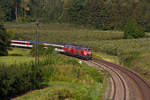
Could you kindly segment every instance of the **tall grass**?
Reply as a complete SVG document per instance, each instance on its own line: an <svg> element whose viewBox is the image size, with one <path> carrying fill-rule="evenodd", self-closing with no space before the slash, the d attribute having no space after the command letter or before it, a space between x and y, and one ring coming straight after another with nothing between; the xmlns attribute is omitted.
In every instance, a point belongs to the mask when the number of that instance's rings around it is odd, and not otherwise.
<svg viewBox="0 0 150 100"><path fill-rule="evenodd" d="M4 64L0 64L0 81L1 79L0 86L0 98L9 99L16 96L17 95L23 94L29 91L37 89L41 89L31 92L27 93L27 94L20 97L13 99L22 100L32 100L36 99L41 100L58 100L68 98L68 99L77 100L96 100L100 98L102 94L101 95L101 90L104 78L102 74L95 69L96 68L89 67L85 64L79 64L78 61L73 58L71 58L57 54L52 54L46 57L42 57L40 60L39 66L37 66L32 62L28 61L28 63L9 64L9 65Z"/></svg>
<svg viewBox="0 0 150 100"><path fill-rule="evenodd" d="M148 38L144 38L142 39L135 39L119 40L111 40L95 41L90 41L86 42L88 41L77 42L77 44L90 46L90 47L94 48L95 51L100 52L104 52L108 54L113 55L119 56L132 53L133 52L137 52L142 53L149 52L150 50L150 39Z"/></svg>
<svg viewBox="0 0 150 100"><path fill-rule="evenodd" d="M73 25L65 24L41 24L39 27L40 40L42 41L46 41L60 43L73 43L77 41L93 41L98 40L115 39L121 39L123 37L123 33L118 31L104 31L89 29L77 27L71 26ZM19 38L27 40L34 40L35 38L35 26L32 22L31 24L16 24L18 25L10 24L6 24L7 28L11 30L19 36Z"/></svg>
<svg viewBox="0 0 150 100"><path fill-rule="evenodd" d="M30 50L29 49L17 48L12 48L12 49L8 51L8 54L10 55L6 56L1 56L0 59L0 64L5 64L9 65L14 64L27 63L35 60L34 59L34 58L30 56L29 52L30 54Z"/></svg>
<svg viewBox="0 0 150 100"><path fill-rule="evenodd" d="M1 79L0 86L0 98L7 98L7 99L14 96L27 92L27 91L39 88L42 88L44 84L42 83L46 81L47 81L49 76L50 76L52 72L51 68L53 63L56 63L49 58L47 58L45 59L40 61L39 65L37 67L34 62L32 62L16 64L15 63L10 65L2 64L0 64L0 81ZM43 67L47 65L49 65L49 67Z"/></svg>
<svg viewBox="0 0 150 100"><path fill-rule="evenodd" d="M60 43L75 44L87 46L91 47L94 51L103 52L111 55L120 56L124 59L126 55L127 56L137 55L141 53L149 52L150 48L150 40L149 38L135 39L128 39L126 40L122 39L123 35L123 32L115 31L103 31L99 30L89 29L78 27L74 27L73 25L65 24L41 24L39 29L40 39L42 41L46 41ZM26 40L34 40L35 33L34 28L35 30L35 26L33 23L30 23L26 24L6 24L7 28L12 30L19 36ZM146 33L148 37L148 35L150 33Z"/></svg>
<svg viewBox="0 0 150 100"><path fill-rule="evenodd" d="M122 39L123 35L123 32L115 31L108 31L92 30L84 28L78 28L68 24L41 24L39 29L40 39L42 41L47 41L59 43L76 44L92 47L94 51L102 52L106 52L105 53L117 56L119 56L131 54L134 52L138 53L149 52L150 48L150 40L149 38L137 39L128 39L126 40ZM34 30L35 26L32 22L32 24L15 24L17 25L11 24L6 24L6 26L10 29L11 29L16 33L22 37L26 40L30 40L30 39L34 40L35 31Z"/></svg>
<svg viewBox="0 0 150 100"><path fill-rule="evenodd" d="M105 31L90 29L83 28L79 27L75 27L71 25L67 24L41 24L39 29L40 39L41 40L59 43L76 44L80 45L87 46L91 47L93 50L94 51L111 55L116 56L118 57L120 61L118 62L128 64L130 63L139 56L143 54L148 53L150 52L150 42L149 33L146 33L146 37L145 38L137 39L122 39L123 35L123 32L115 31ZM32 24L28 23L30 24L15 24L17 25L11 24L7 24L5 25L9 28L7 29L12 29L16 34L20 36L26 40L34 39L35 32L34 30L35 26L32 22Z"/></svg>

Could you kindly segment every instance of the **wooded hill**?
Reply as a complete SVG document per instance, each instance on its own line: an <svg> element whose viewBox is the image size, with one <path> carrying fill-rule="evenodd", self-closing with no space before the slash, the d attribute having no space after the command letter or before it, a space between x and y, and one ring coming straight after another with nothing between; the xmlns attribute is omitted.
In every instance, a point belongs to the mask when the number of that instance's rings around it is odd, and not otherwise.
<svg viewBox="0 0 150 100"><path fill-rule="evenodd" d="M92 26L99 29L105 29L103 30L114 29L123 29L129 18L132 18L136 20L138 24L142 25L146 30L146 31L150 31L150 1L148 0L0 0L0 17L1 21L12 21L16 20L18 22L32 22L36 20L38 17L43 22L47 22L52 23L50 22L69 23Z"/></svg>

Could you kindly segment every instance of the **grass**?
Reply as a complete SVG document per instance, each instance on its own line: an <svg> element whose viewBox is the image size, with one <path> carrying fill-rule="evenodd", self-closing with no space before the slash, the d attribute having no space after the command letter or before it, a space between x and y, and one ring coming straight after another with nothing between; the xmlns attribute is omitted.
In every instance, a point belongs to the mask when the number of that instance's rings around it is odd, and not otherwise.
<svg viewBox="0 0 150 100"><path fill-rule="evenodd" d="M122 39L123 35L123 32L117 31L103 31L99 30L89 29L78 27L74 27L73 25L65 24L40 24L39 32L40 36L40 41L46 41L59 43L76 44L92 47L94 51L99 52L107 53L108 54L118 56L126 54L129 54L133 52L143 53L148 52L150 51L150 40L149 38L137 39L128 39L126 40ZM19 36L26 40L34 40L35 36L35 27L34 23L22 24L16 24L10 23L5 26L10 30L11 30ZM145 33L148 34L150 33Z"/></svg>
<svg viewBox="0 0 150 100"><path fill-rule="evenodd" d="M48 62L43 62L45 63L43 67L45 70L45 68L54 67L50 69L53 70L51 76L49 76L48 80L43 83L48 85L47 86L47 87L42 89L30 91L23 95L12 99L14 100L58 100L62 99L77 100L101 100L104 92L106 82L105 84L104 79L104 72L99 72L96 68L92 67L88 67L85 63L79 64L78 61L73 58L68 57L63 55L58 54L50 56L49 64ZM18 65L21 63L26 63L31 62L34 58L30 56L29 52L31 51L29 50L28 50L20 48L13 48L13 50L9 51L9 56L5 57L0 57L0 62L3 62L0 64L6 64L9 62L8 66L11 64L18 63ZM43 57L39 60L45 61Z"/></svg>
<svg viewBox="0 0 150 100"><path fill-rule="evenodd" d="M13 49L8 51L10 57L11 56L29 56L30 50L29 49L17 48L11 48Z"/></svg>
<svg viewBox="0 0 150 100"><path fill-rule="evenodd" d="M92 47L94 51L99 52L108 53L106 54L113 55L117 56L130 54L133 52L142 53L149 52L150 50L150 40L149 38L137 39L125 39L127 40L122 39L123 35L123 32L115 31L105 31L90 29L83 28L77 27L72 26L74 25L64 24L41 24L39 30L40 37L40 41L46 41L59 43L76 44ZM35 26L33 23L30 23L26 24L6 24L7 28L11 30L19 36L26 40L34 40L35 34Z"/></svg>
<svg viewBox="0 0 150 100"><path fill-rule="evenodd" d="M142 53L136 57L132 58L134 59L129 59L128 57L129 61L120 62L120 61L119 57L110 55L103 53L94 53L94 54L93 56L97 58L99 58L112 62L116 64L120 64L125 67L127 67L137 72L143 76L144 77L148 79L149 81L150 79L150 53Z"/></svg>
<svg viewBox="0 0 150 100"><path fill-rule="evenodd" d="M122 64L136 71L142 75L146 78L150 80L149 76L150 76L150 42L149 33L145 33L147 38L135 39L125 39L127 40L122 39L123 35L123 32L117 31L104 31L91 29L87 29L83 27L74 27L73 25L65 24L40 24L39 32L40 34L40 41L46 41L59 43L76 44L87 46L91 47L97 53L94 53L94 57L96 57L104 59L118 64ZM57 61L53 61L57 64L55 64L56 69L55 70L57 73L52 78L48 79L51 80L48 88L40 90L32 91L20 97L14 99L21 100L33 100L37 98L39 98L39 100L48 99L53 99L53 100L58 98L58 96L65 97L70 97L70 100L75 100L72 98L77 98L77 100L89 100L87 99L93 100L97 100L93 97L97 97L102 95L102 89L100 88L104 87L105 83L97 84L97 83L91 75L84 74L79 80L76 75L74 75L69 71L72 70L76 65L77 69L80 65L72 59L69 59L63 56L58 56L60 57L56 60L59 60L59 64ZM18 24L8 23L10 24L6 24L7 28L17 34L17 35L20 39L29 40L34 40L35 32L35 27L34 23L22 24ZM14 60L11 59L17 59L18 62L21 59L18 57L24 57L24 59L30 60L30 57L28 55L28 51L23 51L24 53L20 52L23 50L19 50L15 49L14 51L9 51L10 55L14 55L17 51L20 55L25 54L22 56L13 56L14 58L9 57L4 60L5 57L0 58L0 62L2 62L6 63ZM101 91L97 96L92 95L94 94L98 93L96 91ZM61 67L64 70L60 70ZM85 97L89 97L89 98L83 98ZM95 90L94 92L93 90L94 88ZM69 96L67 95L65 94L69 94ZM33 59L32 56L31 59ZM94 84L91 83L94 82ZM97 89L95 88L98 87Z"/></svg>
<svg viewBox="0 0 150 100"><path fill-rule="evenodd" d="M117 31L104 31L91 29L87 29L82 27L74 27L73 25L65 24L40 24L39 32L40 34L40 40L43 41L47 41L61 43L73 44L77 44L91 47L94 51L99 52L102 57L103 58L109 60L115 59L116 64L117 63L123 62L122 63L126 62L126 60L134 60L130 58L133 56L137 56L141 54L146 54L150 52L150 40L149 38L135 39L130 39L124 40L122 39L123 35L123 32ZM6 25L8 29L13 31L14 32L23 39L28 40L34 39L35 31L35 27L34 23L22 24L18 24L8 23L10 24L6 24ZM149 37L149 33L146 33L146 37ZM116 57L120 60L121 61L116 60ZM112 56L116 56L114 57L111 58L110 55ZM142 61L141 59L141 63L145 63ZM145 67L143 68L142 66L143 70Z"/></svg>
<svg viewBox="0 0 150 100"><path fill-rule="evenodd" d="M150 54L149 53L147 54L141 55L132 61L129 66L131 68L134 70L135 70L146 78L150 80Z"/></svg>
<svg viewBox="0 0 150 100"><path fill-rule="evenodd" d="M78 44L87 45L91 47L97 52L101 52L106 53L110 55L120 56L121 55L129 54L133 52L143 53L150 52L150 38L144 38L140 39L129 39L123 40L125 39L115 40L110 40L94 41L82 41L79 43L78 41Z"/></svg>
<svg viewBox="0 0 150 100"><path fill-rule="evenodd" d="M13 49L8 51L9 55L7 56L1 56L0 59L0 64L6 64L10 65L16 63L17 64L22 63L26 63L32 61L34 61L34 58L29 55L30 50L26 49L18 48L13 48Z"/></svg>
<svg viewBox="0 0 150 100"><path fill-rule="evenodd" d="M92 96L93 98L91 99L90 96L86 95L90 93L87 92L91 92L91 94L90 94L91 96L93 91L95 95L97 93L95 92L100 92L98 88L101 88L101 85L97 86L93 86L93 89L97 88L97 90L93 90L92 92L91 88L90 88L83 84L73 84L75 83L70 84L63 82L53 82L49 85L51 85L51 88L41 89L43 90L33 91L32 93L30 92L23 96L19 98L13 99L14 100L38 100L36 99L41 100L58 100L59 94L60 96L59 91L60 93L63 92L62 96L64 96L64 98L71 100L94 100L98 99L96 97ZM83 94L84 93L86 94Z"/></svg>
<svg viewBox="0 0 150 100"><path fill-rule="evenodd" d="M93 57L96 58L103 59L107 61L112 62L118 64L120 64L118 57L116 56L109 55L105 53L97 52L93 52Z"/></svg>
<svg viewBox="0 0 150 100"><path fill-rule="evenodd" d="M112 39L119 39L123 37L123 33L118 31L105 31L95 30L91 29L91 30L85 28L77 27L72 26L74 25L66 24L40 24L39 28L40 40L42 41L46 41L60 43L73 43L77 41L90 41ZM23 39L28 40L34 40L35 34L35 25L32 23L28 23L30 24L6 24L6 27L10 30L11 30Z"/></svg>
<svg viewBox="0 0 150 100"><path fill-rule="evenodd" d="M102 90L101 91L103 84L103 75L98 72L99 71L95 69L97 68L88 67L88 66L84 64L80 65L77 61L72 58L69 58L65 56L55 55L56 59L57 57L57 61L54 65L54 70L52 75L49 79L48 83L48 87L43 89L39 90L32 91L24 95L13 99L14 100L54 100L60 100L60 98L64 99L75 100L101 100ZM54 57L53 59L55 59Z"/></svg>
<svg viewBox="0 0 150 100"><path fill-rule="evenodd" d="M92 50L99 53L97 54L101 56L99 57L107 60L112 61L118 64L125 64L125 66L131 66L134 59L139 58L138 56L146 54L149 54L150 50L150 37L149 39L150 33L146 33L146 37L145 38L137 39L122 39L123 35L123 32L119 31L104 31L92 29L88 29L83 27L70 25L71 24L40 24L39 30L40 38L41 41L46 41L60 43L75 44L92 47L94 49ZM6 27L10 30L11 30L18 35L17 36L21 37L20 39L30 40L34 40L35 34L35 25L34 23L20 24L6 23ZM144 64L150 60L146 58L144 62L142 59L137 61L140 62L143 64ZM139 68L146 69L144 68L149 69L149 64L144 65ZM134 68L135 72L136 71L135 69L137 68ZM150 74L150 71L148 71L149 72Z"/></svg>
<svg viewBox="0 0 150 100"><path fill-rule="evenodd" d="M29 57L17 56L5 56L7 57L3 56L5 57L0 57L0 64L6 64L10 65L16 63L17 64L22 63L26 63L34 60L34 58L33 57Z"/></svg>

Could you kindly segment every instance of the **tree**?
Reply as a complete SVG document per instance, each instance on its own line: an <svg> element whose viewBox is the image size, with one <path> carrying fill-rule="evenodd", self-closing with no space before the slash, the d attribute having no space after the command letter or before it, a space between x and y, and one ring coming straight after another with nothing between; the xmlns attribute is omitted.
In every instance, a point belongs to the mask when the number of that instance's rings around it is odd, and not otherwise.
<svg viewBox="0 0 150 100"><path fill-rule="evenodd" d="M145 33L144 28L143 28L139 25L137 23L135 19L130 18L128 21L127 25L125 27L124 33L124 37L125 39L132 38L140 38L145 36Z"/></svg>
<svg viewBox="0 0 150 100"><path fill-rule="evenodd" d="M0 20L4 20L4 17L5 15L2 9L0 7Z"/></svg>
<svg viewBox="0 0 150 100"><path fill-rule="evenodd" d="M4 56L8 55L8 50L7 52L10 42L9 43L10 40L9 41L10 38L10 37L6 30L2 24L0 24L0 56Z"/></svg>
<svg viewBox="0 0 150 100"><path fill-rule="evenodd" d="M18 13L19 7L21 3L21 0L14 0L15 13L16 21L17 23L18 19Z"/></svg>

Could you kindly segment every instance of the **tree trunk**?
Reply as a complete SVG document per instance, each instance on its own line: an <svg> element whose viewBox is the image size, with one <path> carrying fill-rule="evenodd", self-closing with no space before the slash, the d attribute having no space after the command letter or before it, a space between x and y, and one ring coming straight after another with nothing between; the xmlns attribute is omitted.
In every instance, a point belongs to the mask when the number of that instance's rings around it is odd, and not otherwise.
<svg viewBox="0 0 150 100"><path fill-rule="evenodd" d="M17 4L16 2L15 14L16 18L16 22L18 22L18 9Z"/></svg>

